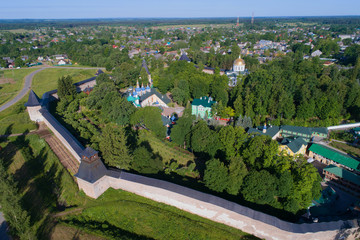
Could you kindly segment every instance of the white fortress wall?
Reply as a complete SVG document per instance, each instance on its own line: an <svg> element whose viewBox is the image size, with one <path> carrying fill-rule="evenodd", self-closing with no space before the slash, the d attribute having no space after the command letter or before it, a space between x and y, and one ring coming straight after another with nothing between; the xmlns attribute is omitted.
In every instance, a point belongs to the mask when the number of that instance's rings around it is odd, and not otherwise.
<svg viewBox="0 0 360 240"><path fill-rule="evenodd" d="M39 112L42 114L44 123L45 123L48 127L62 143L70 152L74 157L74 158L80 162L81 158L80 154L83 150L83 146L71 135L69 131L60 124L48 111L49 110L42 108Z"/></svg>
<svg viewBox="0 0 360 240"><path fill-rule="evenodd" d="M191 189L172 183L160 180L124 172L121 172L120 177L116 176L108 171L107 177L107 182L102 178L97 181L94 185L95 191L99 191L96 195L100 195L108 187L125 190L150 199L159 202L176 207L180 209L200 216L214 221L228 225L261 238L270 239L307 239L333 239L343 225L350 222L341 221L305 224L295 224L281 220L275 217L251 209L218 197ZM349 223L353 228L352 222ZM98 186L103 184L103 187Z"/></svg>

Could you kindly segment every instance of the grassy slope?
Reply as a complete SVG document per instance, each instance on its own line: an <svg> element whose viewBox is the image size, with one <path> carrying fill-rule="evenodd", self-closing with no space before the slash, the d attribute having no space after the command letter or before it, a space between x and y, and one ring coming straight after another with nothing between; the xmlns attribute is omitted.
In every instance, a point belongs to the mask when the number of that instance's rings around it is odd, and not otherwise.
<svg viewBox="0 0 360 240"><path fill-rule="evenodd" d="M86 207L81 216L67 216L67 222L72 221L73 224L89 229L98 223L101 227L92 230L95 231L102 228L105 223L106 227L104 228L110 230L105 232L104 236L111 238L115 237L116 233L110 231L114 228L118 228L122 229L124 235L142 239L232 239L257 239L257 238L225 225L217 223L189 213L180 210L176 208L141 197L131 193L119 190L110 189L96 200L96 206ZM91 224L88 223L91 218Z"/></svg>
<svg viewBox="0 0 360 240"><path fill-rule="evenodd" d="M76 82L77 82L93 77L97 70L98 69L90 69L86 70L78 69L68 69L54 68L50 68L52 69L47 69L42 71L35 75L32 84L32 88L39 97L41 97L43 93L57 88L57 81L60 77L68 75L72 76L74 84Z"/></svg>
<svg viewBox="0 0 360 240"><path fill-rule="evenodd" d="M53 221L51 215L52 213L57 211L58 204L69 206L70 205L82 205L85 201L86 197L79 193L77 186L68 172L66 172L55 155L45 141L36 135L29 135L15 138L13 137L6 142L1 143L2 149L0 154L4 157L8 172L12 174L19 187L22 198L23 207L27 210L31 217L31 223L37 233L39 238L47 238L47 234L50 234ZM25 148L30 148L32 157L27 157L23 155L20 149Z"/></svg>
<svg viewBox="0 0 360 240"><path fill-rule="evenodd" d="M12 83L0 84L0 105L4 104L5 103L14 97L22 88L24 84L25 78L25 76L38 69L34 68L31 68L29 69L19 69L7 70L3 71L4 73L4 77L13 79L16 83Z"/></svg>
<svg viewBox="0 0 360 240"><path fill-rule="evenodd" d="M139 135L140 141L147 141L151 144L150 145L155 153L158 152L162 158L164 163L169 162L173 159L176 160L180 164L182 164L186 166L189 161L194 162L194 156L188 152L186 151L182 151L179 149L175 149L175 145L169 142L162 141L157 138L151 133L144 130L143 131L139 131Z"/></svg>
<svg viewBox="0 0 360 240"><path fill-rule="evenodd" d="M23 133L31 130L36 129L36 124L30 120L28 114L25 110L24 104L25 104L28 98L28 93L24 98L14 105L1 112L0 113L0 135L16 133Z"/></svg>
<svg viewBox="0 0 360 240"><path fill-rule="evenodd" d="M80 191L70 175L64 168L44 140L35 135L29 135L25 137L10 138L8 142L0 143L3 148L0 152L7 160L8 171L13 174L21 190L25 209L30 213L32 222L39 238L58 239L68 236L72 238L79 229L92 235L92 239L97 239L99 235L109 239L118 238L119 234L127 239L147 239L151 238L160 239L223 239L225 235L227 239L257 239L252 236L230 227L191 214L170 206L163 204L120 190L110 189L96 200L87 197ZM64 204L69 207L62 218L68 229L66 232L60 225L61 232L56 225L53 215L59 212L57 204ZM19 151L24 146L30 146L34 158L26 159ZM72 212L75 208L81 211Z"/></svg>

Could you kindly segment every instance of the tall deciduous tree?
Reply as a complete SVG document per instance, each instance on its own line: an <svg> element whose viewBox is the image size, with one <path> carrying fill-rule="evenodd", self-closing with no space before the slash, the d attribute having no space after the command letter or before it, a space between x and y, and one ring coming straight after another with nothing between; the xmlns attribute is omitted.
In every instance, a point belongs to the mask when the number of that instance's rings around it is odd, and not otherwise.
<svg viewBox="0 0 360 240"><path fill-rule="evenodd" d="M131 168L141 173L150 174L158 173L161 169L162 170L163 166L162 162L159 156L154 154L148 150L145 146L140 146L134 150L134 159L131 165Z"/></svg>
<svg viewBox="0 0 360 240"><path fill-rule="evenodd" d="M227 192L236 196L239 192L243 183L243 179L245 178L248 173L247 167L240 156L236 157L234 157L230 159L229 170L228 181L227 188Z"/></svg>
<svg viewBox="0 0 360 240"><path fill-rule="evenodd" d="M260 171L254 171L250 172L248 176L244 179L244 182L242 192L244 199L248 201L253 202L260 204L272 204L275 202L276 190L277 186L276 185L276 177L272 175L266 170L262 170Z"/></svg>
<svg viewBox="0 0 360 240"><path fill-rule="evenodd" d="M204 181L206 186L210 189L219 192L221 192L225 190L227 186L228 182L228 170L226 166L221 162L217 159L212 159L206 162L206 169L204 173Z"/></svg>
<svg viewBox="0 0 360 240"><path fill-rule="evenodd" d="M207 153L211 156L214 156L216 152L220 146L219 145L217 133L214 131L210 130L205 121L200 120L192 129L191 145L192 149L196 152L200 152Z"/></svg>
<svg viewBox="0 0 360 240"><path fill-rule="evenodd" d="M135 125L139 124L146 127L152 131L159 137L164 137L166 133L166 128L163 124L161 117L161 109L160 109L156 107L152 107L146 106L148 107L141 108L136 111L132 116L131 119L131 124Z"/></svg>

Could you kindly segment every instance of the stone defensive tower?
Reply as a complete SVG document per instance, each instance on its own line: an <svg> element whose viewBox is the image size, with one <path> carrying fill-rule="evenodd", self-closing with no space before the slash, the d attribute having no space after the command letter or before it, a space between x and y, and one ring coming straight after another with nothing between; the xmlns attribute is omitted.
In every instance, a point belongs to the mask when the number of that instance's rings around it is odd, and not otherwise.
<svg viewBox="0 0 360 240"><path fill-rule="evenodd" d="M24 105L26 106L31 120L37 122L42 122L44 119L40 111L42 109L41 102L39 98L32 89L30 92L28 100L26 104Z"/></svg>

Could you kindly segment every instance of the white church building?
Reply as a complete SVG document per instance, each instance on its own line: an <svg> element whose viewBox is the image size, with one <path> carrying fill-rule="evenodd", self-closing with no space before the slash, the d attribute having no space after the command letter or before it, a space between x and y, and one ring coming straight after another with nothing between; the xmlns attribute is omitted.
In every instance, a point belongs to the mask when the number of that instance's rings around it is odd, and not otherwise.
<svg viewBox="0 0 360 240"><path fill-rule="evenodd" d="M236 86L237 82L237 79L239 75L243 75L247 74L247 70L245 67L245 62L239 55L239 58L234 61L232 71L227 71L226 74L228 76L229 80L229 86L232 87Z"/></svg>

